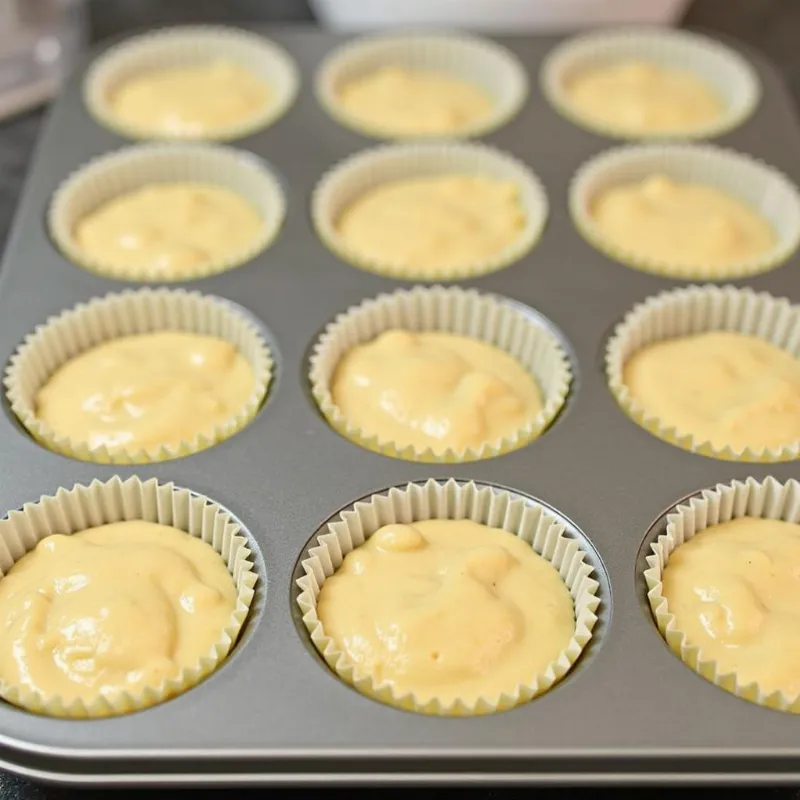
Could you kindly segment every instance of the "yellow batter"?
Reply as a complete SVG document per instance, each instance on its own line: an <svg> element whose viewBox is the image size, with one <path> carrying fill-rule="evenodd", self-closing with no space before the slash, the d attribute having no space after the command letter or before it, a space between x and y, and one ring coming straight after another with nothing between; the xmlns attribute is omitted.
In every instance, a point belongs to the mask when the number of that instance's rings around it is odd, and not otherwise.
<svg viewBox="0 0 800 800"><path fill-rule="evenodd" d="M348 421L364 433L402 448L410 446L420 453L429 447L435 454L443 454L448 448L460 453L469 448L477 449L511 435L540 412L543 406L540 391L532 377L512 356L484 342L448 333L389 330L368 343L354 347L340 361L333 376L331 392L334 402Z"/></svg>
<svg viewBox="0 0 800 800"><path fill-rule="evenodd" d="M109 101L111 108L120 121L138 130L144 130L155 136L175 136L189 138L200 138L213 135L222 129L245 123L264 111L270 101L271 92L269 85L243 66L223 59L189 66L150 71L125 81L111 94Z"/></svg>
<svg viewBox="0 0 800 800"><path fill-rule="evenodd" d="M454 134L487 120L493 112L493 102L487 93L472 83L448 75L430 71L407 70L399 67L387 66L342 85L338 93L338 101L342 108L362 124L384 132L388 135L401 137Z"/></svg>
<svg viewBox="0 0 800 800"><path fill-rule="evenodd" d="M339 234L350 248L361 257L380 264L392 264L400 274L413 278L439 277L482 263L502 253L520 237L526 222L517 187L511 182L476 176L449 175L406 179L390 182L368 191L343 212L337 224Z"/></svg>
<svg viewBox="0 0 800 800"><path fill-rule="evenodd" d="M655 343L634 353L624 367L623 380L635 400L650 414L659 418L665 425L674 427L682 434L690 434L699 442L709 441L716 448L729 446L737 450L781 447L800 439L800 361L789 353L761 339L732 332L712 332Z"/></svg>
<svg viewBox="0 0 800 800"><path fill-rule="evenodd" d="M214 428L236 415L245 405L254 387L253 371L246 359L228 342L212 337L177 331L165 331L114 339L93 348L68 361L56 371L39 391L36 398L36 416L59 436L85 443L93 450L105 445L111 452L154 448L192 440L201 433L211 434Z"/></svg>
<svg viewBox="0 0 800 800"><path fill-rule="evenodd" d="M570 594L555 568L519 538L507 532L468 521L434 520L385 526L345 558L341 568L323 584L318 601L318 616L326 633L347 656L378 683L389 682L398 696L412 691L420 703L436 699L447 705L458 699L468 703L513 692L520 684L528 684L553 663L575 634L574 610Z"/></svg>
<svg viewBox="0 0 800 800"><path fill-rule="evenodd" d="M800 692L800 526L782 521L744 517L706 529L674 551L663 573L663 592L678 629L684 632L689 643L699 646L703 659L716 661L719 674L735 672L742 686L754 681L767 693L779 690L792 697Z"/></svg>
<svg viewBox="0 0 800 800"><path fill-rule="evenodd" d="M189 277L213 263L237 255L252 245L263 230L265 223L254 207L236 193L220 186L189 183L165 183L149 185L128 194L122 195L104 204L78 222L74 231L74 242L94 261L114 268L121 274L136 278L145 274L169 280Z"/></svg>
<svg viewBox="0 0 800 800"><path fill-rule="evenodd" d="M760 256L769 251L776 243L776 235L767 221L736 198L709 186L678 182L662 175L654 175L640 182L620 185L599 194L593 204L591 213L598 228L609 242L636 256L668 263L677 274L701 267L706 270L715 269L722 275L729 265Z"/></svg>
<svg viewBox="0 0 800 800"><path fill-rule="evenodd" d="M704 81L690 71L663 68L644 60L628 60L587 70L575 76L566 86L566 95L577 111L588 120L602 126L608 126L632 134L677 134L713 122L721 117L725 109L722 98Z"/></svg>
<svg viewBox="0 0 800 800"><path fill-rule="evenodd" d="M0 638L0 679L11 685L22 686L47 696L57 696L68 702L79 698L88 703L120 692L141 693L146 687L156 687L199 661L221 637L236 603L236 588L222 558L207 544L175 528L142 521L129 521L97 527L71 535L55 534L44 539L0 580L0 617L3 634Z"/></svg>

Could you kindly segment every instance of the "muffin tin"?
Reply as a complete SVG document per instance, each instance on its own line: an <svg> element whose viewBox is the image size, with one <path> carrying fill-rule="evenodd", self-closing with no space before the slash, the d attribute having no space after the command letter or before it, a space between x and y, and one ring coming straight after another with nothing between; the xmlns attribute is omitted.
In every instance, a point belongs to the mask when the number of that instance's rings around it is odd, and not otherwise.
<svg viewBox="0 0 800 800"><path fill-rule="evenodd" d="M799 719L740 700L699 677L670 652L651 618L643 575L650 544L663 530L665 509L705 487L746 477L788 479L796 475L796 462L769 465L721 461L683 451L654 437L619 410L604 376L604 350L612 329L636 303L681 283L624 267L591 247L574 228L567 209L568 184L581 164L613 143L573 125L550 107L538 87L539 69L556 38L509 38L497 40L516 54L528 72L532 93L516 118L483 139L526 163L540 177L549 198L549 219L538 245L510 267L457 285L510 298L567 343L574 378L566 405L551 427L531 445L490 460L456 464L418 464L370 452L336 433L315 405L308 379L309 358L321 332L337 315L369 298L412 285L357 269L328 251L312 229L309 207L312 190L322 175L340 160L375 144L331 119L311 92L315 69L341 38L311 29L253 28L285 47L299 67L303 84L294 105L277 123L232 144L267 161L282 182L287 202L285 225L270 247L244 266L181 286L223 298L244 310L260 325L276 364L267 403L249 427L208 450L178 460L138 466L102 465L74 460L42 448L19 425L6 399L0 421L0 509L11 510L61 488L119 476L167 480L207 496L232 514L250 540L260 587L242 637L227 662L199 686L161 705L123 717L86 721L45 718L0 704L0 763L33 778L89 784L388 783L473 782L504 783L800 780ZM373 493L432 478L498 486L540 501L581 541L598 581L601 601L592 640L571 672L545 695L512 710L475 718L443 718L400 711L361 695L335 677L317 654L300 620L295 583L311 540L342 510ZM45 219L52 193L71 172L90 159L131 143L94 122L81 99L83 78L95 52L66 86L45 127L6 251L0 286L0 352L4 365L34 326L80 302L131 286L81 269L63 257L48 236ZM717 141L763 159L800 183L800 129L786 88L762 56L746 52L762 83L763 97L752 118ZM796 254L781 267L738 283L800 302Z"/></svg>

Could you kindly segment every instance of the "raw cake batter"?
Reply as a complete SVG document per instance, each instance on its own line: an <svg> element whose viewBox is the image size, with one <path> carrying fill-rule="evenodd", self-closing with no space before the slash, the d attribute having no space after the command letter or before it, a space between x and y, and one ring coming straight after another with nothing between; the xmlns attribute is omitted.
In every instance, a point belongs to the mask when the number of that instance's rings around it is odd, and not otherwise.
<svg viewBox="0 0 800 800"><path fill-rule="evenodd" d="M93 450L105 445L110 451L133 451L190 442L200 434L210 435L215 428L234 416L244 407L255 385L252 367L231 343L213 337L178 331L163 331L114 339L99 345L71 359L58 369L38 392L36 399L36 416L59 436L85 443Z"/></svg>
<svg viewBox="0 0 800 800"><path fill-rule="evenodd" d="M531 375L510 355L484 342L450 333L389 330L370 342L354 347L339 361L332 382L332 397L342 414L364 434L388 441L401 448L410 446L420 453L429 448L438 455L451 448L457 453L495 443L511 435L542 410L541 392Z"/></svg>
<svg viewBox="0 0 800 800"><path fill-rule="evenodd" d="M699 646L703 659L716 661L718 674L736 673L739 683L743 686L755 681L766 694L779 690L793 698L800 692L800 526L782 521L744 517L705 529L673 552L663 572L663 594L679 630L685 633L689 643Z"/></svg>
<svg viewBox="0 0 800 800"><path fill-rule="evenodd" d="M557 659L575 634L574 609L570 593L554 567L514 534L468 521L433 520L384 526L345 558L341 568L323 584L318 600L318 614L324 630L363 674L371 674L376 683L390 682L398 696L412 691L419 703L435 699L446 705L458 699L469 704L481 698L497 699L501 693L511 693L521 684L529 684Z"/></svg>
<svg viewBox="0 0 800 800"><path fill-rule="evenodd" d="M566 94L578 113L598 125L611 127L629 134L680 134L719 119L725 111L723 101L711 87L695 74L685 70L664 68L644 60L627 60L587 70L575 76L567 85Z"/></svg>
<svg viewBox="0 0 800 800"><path fill-rule="evenodd" d="M488 119L493 110L492 100L485 91L471 83L448 75L430 71L413 71L393 66L386 66L347 83L339 91L337 99L342 108L363 124L392 136L403 137L454 134Z"/></svg>
<svg viewBox="0 0 800 800"><path fill-rule="evenodd" d="M253 244L262 231L265 223L254 207L236 193L220 186L189 183L166 183L149 185L105 203L78 222L74 232L75 242L91 259L133 279L154 276L167 280L191 277L213 263L228 258L234 258Z"/></svg>
<svg viewBox="0 0 800 800"><path fill-rule="evenodd" d="M698 444L708 440L715 448L731 447L735 450L777 448L800 440L800 361L789 353L761 339L733 332L718 331L662 341L645 347L632 355L623 370L623 381L636 401L650 414L682 434L691 434Z"/></svg>
<svg viewBox="0 0 800 800"><path fill-rule="evenodd" d="M403 278L443 277L472 266L478 266L502 253L520 237L526 222L517 187L511 182L479 176L446 175L434 177L420 177L390 182L367 191L343 212L337 224L338 231L345 243L360 257L378 264L391 264Z"/></svg>
<svg viewBox="0 0 800 800"><path fill-rule="evenodd" d="M776 243L775 233L765 219L736 198L710 186L679 182L662 175L654 175L639 182L619 185L599 194L592 204L591 213L599 230L610 243L636 256L667 264L678 275L700 268L707 270L712 269L722 276L729 266L766 254Z"/></svg>
<svg viewBox="0 0 800 800"><path fill-rule="evenodd" d="M208 63L150 71L125 81L114 91L109 99L111 108L120 121L137 130L147 131L153 136L192 138L213 137L216 132L234 125L245 123L264 111L270 101L271 90L268 84L241 65L224 60L216 60Z"/></svg>
<svg viewBox="0 0 800 800"><path fill-rule="evenodd" d="M128 521L98 527L70 535L50 535L19 560L0 582L0 618L4 635L0 637L0 677L4 682L69 702L79 698L88 703L123 691L137 695L150 686L154 688L195 665L219 641L235 607L237 591L223 559L209 545L175 528L142 521Z"/></svg>

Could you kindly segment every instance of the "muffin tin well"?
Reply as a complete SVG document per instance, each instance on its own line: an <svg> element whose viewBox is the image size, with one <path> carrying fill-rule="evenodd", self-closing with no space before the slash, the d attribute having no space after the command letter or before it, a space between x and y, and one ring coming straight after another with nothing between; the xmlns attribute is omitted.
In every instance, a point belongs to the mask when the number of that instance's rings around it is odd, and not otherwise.
<svg viewBox="0 0 800 800"><path fill-rule="evenodd" d="M419 287L366 299L359 307L350 308L328 324L314 346L309 362L309 377L312 393L322 413L334 428L349 439L375 452L412 461L455 463L495 457L527 445L545 432L563 410L568 398L573 380L567 345L562 334L541 314L508 299L453 287ZM536 416L526 420L520 429L497 441L487 441L479 448L435 453L429 448L418 450L409 445L404 447L388 439L366 434L338 407L333 397L332 382L338 363L352 347L366 344L391 329L446 332L472 338L497 348L515 358L535 380L542 393L543 407Z"/></svg>
<svg viewBox="0 0 800 800"><path fill-rule="evenodd" d="M221 666L235 646L247 621L258 615L253 603L259 593L259 571L251 552L253 544L235 518L212 500L169 483L165 484L153 479L142 481L135 477L122 480L116 476L105 482L94 481L89 485L60 488L58 492L10 512L0 523L0 561L5 572L53 533L69 535L85 531L87 519L98 525L139 520L173 527L211 547L223 560L236 588L236 603L217 640L194 664L190 662L180 674L135 693L125 689L105 693L89 702L78 697L68 700L57 694L46 694L36 688L0 680L0 694L4 700L38 714L74 719L97 718L123 714L153 706L190 689ZM128 617L129 622L137 618L135 613Z"/></svg>
<svg viewBox="0 0 800 800"><path fill-rule="evenodd" d="M235 268L250 261L263 250L267 249L280 231L285 215L285 198L279 179L261 159L235 148L208 144L149 143L124 147L93 159L70 175L56 190L48 209L48 229L55 245L73 264L109 278L139 283L176 282L196 279ZM84 217L97 211L107 204L148 186L163 184L195 183L216 187L232 192L251 206L263 222L252 240L239 247L228 245L230 250L190 269L182 276L169 276L157 270L124 268L114 263L108 263L82 247L74 234L75 227Z"/></svg>
<svg viewBox="0 0 800 800"><path fill-rule="evenodd" d="M256 416L268 396L273 370L273 359L265 338L253 320L225 301L194 292L144 289L108 295L78 306L50 319L30 334L9 362L4 383L12 411L35 439L51 450L79 459L103 463L138 464L184 457L216 444L239 432ZM228 342L248 362L253 374L253 388L244 404L210 431L196 432L191 440L158 447L114 450L105 446L90 448L88 444L60 434L37 416L37 394L58 369L74 358L96 347L126 336L177 331L215 337Z"/></svg>
<svg viewBox="0 0 800 800"><path fill-rule="evenodd" d="M562 682L597 651L607 624L610 590L604 565L585 533L556 510L535 499L489 485L468 481L438 481L431 479L393 487L363 498L341 510L322 526L306 545L295 568L293 586L294 616L301 638L312 641L317 659L364 694L393 706L418 713L467 717L509 710L534 699ZM554 566L569 589L575 606L575 633L569 644L543 673L533 676L529 684L517 686L514 692L480 700L471 706L458 701L445 706L436 700L423 704L411 693L399 697L388 685L377 686L368 674L359 676L354 666L327 635L317 612L317 599L326 579L335 574L340 558L367 541L381 526L403 521L416 522L431 519L468 519L513 533Z"/></svg>
<svg viewBox="0 0 800 800"><path fill-rule="evenodd" d="M583 164L613 143L570 122L551 107L538 87L539 70L557 38L498 38L523 64L532 90L517 115L479 141L511 155L539 176L547 197L549 216L537 246L498 272L460 281L457 286L510 299L537 312L563 334L573 373L567 406L547 433L521 448L489 460L450 464L413 463L372 452L338 434L320 414L309 389L309 354L326 324L353 306L412 285L350 266L316 236L310 213L313 189L333 165L376 144L331 118L314 95L313 84L319 66L345 39L311 29L253 28L282 46L300 69L302 87L293 105L274 123L228 144L269 163L280 176L287 208L282 228L268 248L234 269L180 285L237 304L265 329L277 372L264 407L244 430L214 446L176 461L132 466L87 463L43 449L17 422L6 398L0 421L0 510L10 510L74 484L120 477L159 478L209 497L234 514L257 544L259 571L270 579L268 598L227 664L187 693L136 714L99 721L54 721L0 703L0 758L7 767L52 780L121 784L164 783L418 781L522 782L652 780L742 779L768 773L786 780L800 780L797 717L761 708L717 689L671 655L654 624L642 590L640 542L659 511L704 487L749 477L785 481L795 475L797 463L754 464L703 457L662 442L627 417L618 407L597 359L613 329L635 305L678 284L670 279L628 268L597 251L578 234L568 212L569 182ZM320 662L296 616L295 568L312 536L359 498L429 478L480 483L536 499L583 530L600 583L601 600L592 643L558 687L505 713L450 720L404 712L360 695ZM83 101L84 80L95 51L64 88L42 136L7 249L0 281L0 357L4 365L35 326L81 302L136 286L76 268L55 246L47 233L46 214L58 185L90 160L133 143L93 120ZM800 182L800 127L781 79L758 54L745 53L764 90L750 119L718 139L719 144L770 163L795 183ZM800 303L796 252L778 268L735 283Z"/></svg>
<svg viewBox="0 0 800 800"><path fill-rule="evenodd" d="M742 517L763 521L779 521L796 525L800 516L800 485L794 478L783 483L769 477L762 481L749 479L709 487L677 504L651 526L642 547L646 564L643 574L646 585L647 600L654 620L665 641L680 659L704 678L738 697L767 708L796 714L800 713L800 698L796 692L764 691L756 681L745 683L735 671L726 672L681 630L665 593L662 579L673 555L698 534Z"/></svg>

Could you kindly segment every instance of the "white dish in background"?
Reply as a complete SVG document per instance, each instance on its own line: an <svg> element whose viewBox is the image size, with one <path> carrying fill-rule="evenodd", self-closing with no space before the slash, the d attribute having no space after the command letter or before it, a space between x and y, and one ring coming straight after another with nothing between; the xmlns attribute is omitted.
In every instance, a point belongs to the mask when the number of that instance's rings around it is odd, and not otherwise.
<svg viewBox="0 0 800 800"><path fill-rule="evenodd" d="M361 31L398 26L446 26L495 32L554 31L605 25L638 24L675 24L689 5L689 0L310 0L310 5L321 23L335 30L348 31Z"/></svg>

